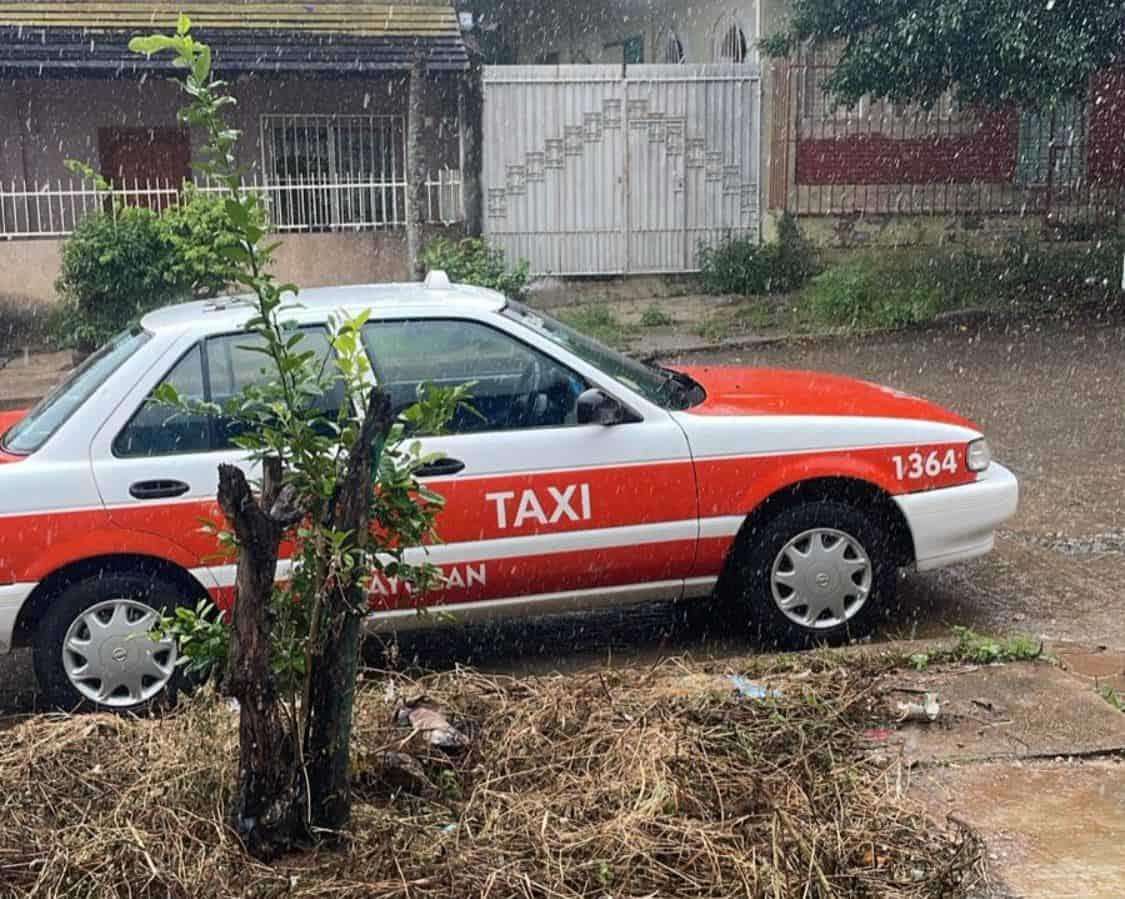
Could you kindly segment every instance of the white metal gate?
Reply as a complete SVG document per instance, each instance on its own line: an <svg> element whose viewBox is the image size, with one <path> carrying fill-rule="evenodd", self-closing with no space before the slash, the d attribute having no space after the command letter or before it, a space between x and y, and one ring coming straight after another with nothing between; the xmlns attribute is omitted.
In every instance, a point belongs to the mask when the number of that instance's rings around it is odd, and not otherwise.
<svg viewBox="0 0 1125 899"><path fill-rule="evenodd" d="M757 237L759 230L760 89L758 68L748 65L586 65L578 66L491 66L484 69L484 141L485 233L510 259L527 258L535 274L574 275L681 272L695 270L697 247L733 233Z"/></svg>

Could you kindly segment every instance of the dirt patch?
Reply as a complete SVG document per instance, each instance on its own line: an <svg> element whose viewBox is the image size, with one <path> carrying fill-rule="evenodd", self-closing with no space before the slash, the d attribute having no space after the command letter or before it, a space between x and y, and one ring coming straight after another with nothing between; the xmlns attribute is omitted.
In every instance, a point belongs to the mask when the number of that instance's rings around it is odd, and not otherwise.
<svg viewBox="0 0 1125 899"><path fill-rule="evenodd" d="M0 865L9 894L227 896L234 882L242 895L394 897L541 896L567 897L642 896L726 897L736 895L930 897L964 897L982 880L981 846L968 829L927 818L894 788L899 778L865 752L861 735L876 707L870 676L835 665L777 675L769 695L758 700L737 689L713 689L696 678L686 692L673 685L685 676L710 674L683 663L578 676L508 678L463 671L416 680L380 675L358 697L355 737L356 808L341 851L313 850L266 867L246 857L223 815L231 794L236 718L224 703L202 698L174 717L158 722L106 716L40 716L17 723L0 744ZM423 749L392 721L399 700L425 693L471 741L462 755ZM410 787L391 786L378 762L387 749L410 753L416 762Z"/></svg>

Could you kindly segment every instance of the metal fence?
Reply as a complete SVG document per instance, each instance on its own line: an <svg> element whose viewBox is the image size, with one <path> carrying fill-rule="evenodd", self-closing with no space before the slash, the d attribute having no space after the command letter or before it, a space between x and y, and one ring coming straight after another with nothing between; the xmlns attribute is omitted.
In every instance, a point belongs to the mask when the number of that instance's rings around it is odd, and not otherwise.
<svg viewBox="0 0 1125 899"><path fill-rule="evenodd" d="M272 230L286 233L383 230L405 227L407 184L400 171L394 180L336 180L297 176L284 183L270 183L258 178L246 180L245 189L262 195ZM129 181L113 184L110 191L99 190L86 181L58 179L52 182L30 182L15 180L0 184L0 240L68 236L85 216L98 211L114 212L119 204L162 210L180 201L186 186L168 181ZM441 170L426 180L427 222L449 225L463 220L461 176L458 170ZM196 181L193 186L202 194L218 195L226 189L209 181Z"/></svg>
<svg viewBox="0 0 1125 899"><path fill-rule="evenodd" d="M1088 111L1086 103L1074 102L1045 114L960 107L951 96L943 96L930 109L863 98L853 107L834 105L823 87L834 66L831 54L806 54L775 68L772 97L776 124L772 138L769 205L801 216L871 214L910 215L914 214L1036 216L1059 225L1117 225L1125 208L1125 184L1100 182L1088 174Z"/></svg>

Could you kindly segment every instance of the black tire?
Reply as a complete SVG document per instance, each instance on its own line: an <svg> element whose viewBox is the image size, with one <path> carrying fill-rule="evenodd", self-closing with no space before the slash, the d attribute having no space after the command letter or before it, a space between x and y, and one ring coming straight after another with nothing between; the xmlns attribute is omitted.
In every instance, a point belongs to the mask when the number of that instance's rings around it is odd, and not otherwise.
<svg viewBox="0 0 1125 899"><path fill-rule="evenodd" d="M113 600L124 600L142 604L162 615L189 601L180 586L156 574L138 570L129 572L107 571L67 583L52 599L37 625L33 645L34 666L40 688L46 700L53 706L68 711L102 711L141 714L173 706L184 683L182 669L174 666L166 685L152 696L143 695L159 680L151 676L141 693L141 701L131 702L119 692L103 703L82 693L71 681L64 666L63 645L68 631L77 618L98 604ZM113 651L124 652L131 662L146 650L135 638L124 637ZM152 657L168 668L166 654L158 653ZM126 612L138 621L138 610L131 608ZM92 689L102 681L93 679L85 682ZM71 655L71 659L78 660L82 657Z"/></svg>
<svg viewBox="0 0 1125 899"><path fill-rule="evenodd" d="M762 646L801 650L819 644L839 643L865 637L893 607L897 585L897 565L889 534L877 518L843 502L832 500L802 502L784 510L751 533L743 535L724 579L720 597L726 616L734 623L748 629ZM774 564L781 552L793 538L819 528L842 532L860 545L870 561L870 581L865 599L855 612L840 625L810 627L793 620L780 607L773 594L771 579ZM808 614L808 607L798 606L794 614ZM831 611L825 610L825 623L831 616Z"/></svg>

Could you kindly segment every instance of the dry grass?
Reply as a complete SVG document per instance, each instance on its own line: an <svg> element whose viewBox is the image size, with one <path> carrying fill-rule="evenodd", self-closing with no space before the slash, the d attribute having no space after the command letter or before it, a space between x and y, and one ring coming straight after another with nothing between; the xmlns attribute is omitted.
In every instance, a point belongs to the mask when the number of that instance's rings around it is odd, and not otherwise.
<svg viewBox="0 0 1125 899"><path fill-rule="evenodd" d="M359 696L356 725L358 798L344 848L312 850L269 867L248 859L224 820L233 774L235 715L206 694L172 718L147 721L108 717L38 716L0 733L0 894L53 896L123 896L586 897L852 896L947 897L961 896L980 873L980 846L974 836L926 819L897 796L895 773L865 756L860 731L877 715L871 676L837 664L758 677L783 690L780 698L759 701L737 697L724 679L671 661L655 669L519 679L459 671L412 680L388 674ZM446 706L452 720L472 738L472 748L460 758L417 752L432 786L415 795L393 790L371 773L370 763L380 749L400 749L404 734L390 722L394 698L423 692Z"/></svg>

